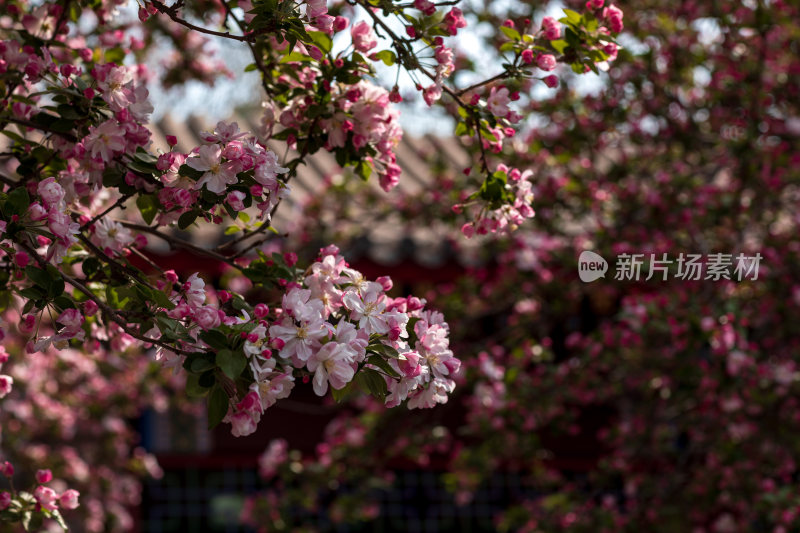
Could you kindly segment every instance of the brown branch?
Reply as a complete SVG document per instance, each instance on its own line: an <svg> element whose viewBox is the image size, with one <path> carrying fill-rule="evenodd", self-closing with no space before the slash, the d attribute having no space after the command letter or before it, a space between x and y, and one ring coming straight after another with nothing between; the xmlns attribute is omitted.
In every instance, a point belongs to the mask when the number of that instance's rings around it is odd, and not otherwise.
<svg viewBox="0 0 800 533"><path fill-rule="evenodd" d="M72 142L77 142L78 138L73 134L66 132L58 132L46 126L32 122L32 121L11 116L7 116L2 119L6 122L10 122L22 126L60 136Z"/></svg>
<svg viewBox="0 0 800 533"><path fill-rule="evenodd" d="M127 195L123 195L112 205L86 223L80 227L80 231L83 232L109 213L116 208L121 206L131 197Z"/></svg>
<svg viewBox="0 0 800 533"><path fill-rule="evenodd" d="M178 354L187 355L193 353L167 344L156 339L151 339L146 337L128 326L127 322L113 309L102 300L95 295L89 288L79 281L59 270L59 273L65 282L78 289L88 298L97 304L100 309L114 322L118 324L123 331L135 338L151 344L157 345ZM42 269L45 269L48 265L46 261L34 250L22 241L16 241L29 255L35 259Z"/></svg>
<svg viewBox="0 0 800 533"><path fill-rule="evenodd" d="M175 22L185 27L198 32L219 37L225 38L242 42L253 42L255 39L255 35L251 34L241 36L232 34L228 32L220 32L195 25L178 16L177 9L174 7L167 6L158 0L150 0L159 12L165 14Z"/></svg>
<svg viewBox="0 0 800 533"><path fill-rule="evenodd" d="M232 258L227 257L212 250L205 249L192 244L187 241L159 231L155 228L148 226L122 221L117 222L128 228L154 235L174 246L206 256L225 263L239 269L240 267L233 262Z"/></svg>

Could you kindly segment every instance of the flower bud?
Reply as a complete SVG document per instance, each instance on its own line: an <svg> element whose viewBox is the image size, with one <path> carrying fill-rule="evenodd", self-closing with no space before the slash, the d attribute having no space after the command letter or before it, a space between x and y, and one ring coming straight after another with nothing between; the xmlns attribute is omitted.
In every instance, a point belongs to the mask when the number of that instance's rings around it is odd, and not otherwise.
<svg viewBox="0 0 800 533"><path fill-rule="evenodd" d="M52 472L48 469L41 469L36 472L36 481L40 484L44 484L49 482L53 479Z"/></svg>

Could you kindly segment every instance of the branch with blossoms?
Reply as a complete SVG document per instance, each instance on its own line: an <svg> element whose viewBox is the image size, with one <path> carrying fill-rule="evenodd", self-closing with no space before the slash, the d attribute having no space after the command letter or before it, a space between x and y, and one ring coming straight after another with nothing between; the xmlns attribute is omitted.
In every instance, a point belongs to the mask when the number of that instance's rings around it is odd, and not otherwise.
<svg viewBox="0 0 800 533"><path fill-rule="evenodd" d="M621 29L621 11L592 2L583 15L567 10L562 26L548 18L540 31L522 34L511 25L504 26L506 62L501 72L460 89L455 85L455 52L444 42L466 26L464 14L450 2L381 5L361 0L334 9L369 16L356 24L342 14L331 15L325 1L167 3L143 1L137 22L113 26L114 2L28 5L4 2L8 14L0 31L0 132L10 140L0 193L0 312L16 313L19 324L13 325L28 353L89 347L99 343L113 352L116 337L153 353L154 360L186 377L186 395L206 400L209 428L226 421L236 436L252 434L267 408L290 394L297 380L310 382L315 393L343 400L358 391L373 395L389 407L430 408L447 401L461 363L449 348L449 327L443 316L415 297L393 298L388 277L368 280L347 264L334 245L326 248L309 268L299 268L294 253L268 254L263 245L273 232L272 217L291 190L291 180L310 156L323 149L365 181L374 174L388 193L402 177L395 151L403 135L395 105L402 100L397 85L389 90L373 81L378 62L411 76L429 107L441 100L461 117L455 133L475 138L480 149L479 164L482 186L455 209L479 209L474 222L464 225L466 235L512 229L533 215L532 173L489 161L489 152L499 153L521 118L509 105L515 96L499 84L533 76L532 68L550 72L559 61L583 71L611 58L612 37ZM187 151L177 138L168 135L166 151L153 151L149 126L151 111L143 52L158 31L187 42L186 60L202 55L207 38L228 39L248 47L262 82L264 109L258 134L241 131L237 123L220 122ZM159 264L146 248L150 237L224 266L234 279L229 284L212 287L196 273L183 277ZM242 234L215 248L192 244L178 234L207 224L227 226L226 235ZM283 141L294 154L285 161L267 147L267 141ZM334 51L333 36L350 28L347 48ZM167 66L169 84L184 78L173 72L180 61ZM192 76L207 80L208 68L195 64ZM391 47L378 51L378 34L390 38ZM400 21L407 33L402 37L391 30L392 21Z"/></svg>
<svg viewBox="0 0 800 533"><path fill-rule="evenodd" d="M19 523L25 531L37 531L41 529L46 519L53 520L66 531L67 525L61 513L61 509L68 510L76 509L79 505L79 492L73 489L68 489L59 494L46 485L53 480L52 472L47 469L38 470L35 475L36 487L31 491L15 490L13 482L15 468L10 462L6 461L0 464L0 473L9 481L10 491L0 491L0 520L11 523Z"/></svg>

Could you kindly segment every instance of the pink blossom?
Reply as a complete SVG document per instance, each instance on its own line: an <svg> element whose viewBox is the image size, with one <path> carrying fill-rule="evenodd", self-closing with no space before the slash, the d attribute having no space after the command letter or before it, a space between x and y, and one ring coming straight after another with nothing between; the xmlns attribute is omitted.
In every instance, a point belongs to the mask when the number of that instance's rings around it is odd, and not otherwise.
<svg viewBox="0 0 800 533"><path fill-rule="evenodd" d="M329 342L321 347L308 361L307 366L310 372L314 372L313 383L314 392L322 397L327 391L329 382L334 389L341 389L354 378L354 374L352 350L346 345L333 342Z"/></svg>
<svg viewBox="0 0 800 533"><path fill-rule="evenodd" d="M235 413L228 418L232 426L232 435L236 437L246 436L254 433L257 427L257 421L247 412L241 411Z"/></svg>
<svg viewBox="0 0 800 533"><path fill-rule="evenodd" d="M79 310L72 308L63 311L59 316L56 321L64 326L69 331L73 332L79 330L82 326L84 322L84 318L81 314Z"/></svg>
<svg viewBox="0 0 800 533"><path fill-rule="evenodd" d="M623 19L623 14L622 10L612 4L603 9L602 17L608 20L612 32L617 33L621 32L624 28Z"/></svg>
<svg viewBox="0 0 800 533"><path fill-rule="evenodd" d="M546 86L550 88L554 88L558 86L559 82L558 77L555 75L549 75L542 79L543 80Z"/></svg>
<svg viewBox="0 0 800 533"><path fill-rule="evenodd" d="M458 29L463 28L467 26L466 20L464 19L462 11L458 8L454 8L445 15L443 22L448 32L452 36L456 36Z"/></svg>
<svg viewBox="0 0 800 533"><path fill-rule="evenodd" d="M12 377L7 375L0 375L0 398L3 398L11 392L13 385L13 381L14 381ZM13 468L12 471L13 474Z"/></svg>
<svg viewBox="0 0 800 533"><path fill-rule="evenodd" d="M238 191L231 191L226 197L226 202L233 210L237 212L244 211L245 207L243 201L246 197L245 193Z"/></svg>
<svg viewBox="0 0 800 533"><path fill-rule="evenodd" d="M21 268L25 268L29 264L30 256L26 252L22 251L17 251L14 255L14 261L17 266Z"/></svg>
<svg viewBox="0 0 800 533"><path fill-rule="evenodd" d="M12 499L11 494L3 490L0 494L0 512L6 509L10 506Z"/></svg>
<svg viewBox="0 0 800 533"><path fill-rule="evenodd" d="M214 328L220 325L221 321L220 320L219 312L214 306L204 306L195 310L194 317L195 322L202 328L206 330Z"/></svg>
<svg viewBox="0 0 800 533"><path fill-rule="evenodd" d="M491 90L490 95L487 99L487 107L492 113L494 115L501 118L505 117L509 111L508 105L510 102L508 89L504 87L500 88L494 87Z"/></svg>
<svg viewBox="0 0 800 533"><path fill-rule="evenodd" d="M111 161L115 155L123 152L126 146L125 137L125 131L117 124L115 120L111 119L104 122L99 126L89 128L90 133L83 141L85 147L87 151L92 158L106 163Z"/></svg>
<svg viewBox="0 0 800 533"><path fill-rule="evenodd" d="M53 479L52 472L48 469L41 469L36 472L36 479L37 483L42 484L47 483Z"/></svg>
<svg viewBox="0 0 800 533"><path fill-rule="evenodd" d="M64 198L65 192L59 183L57 183L54 177L50 177L38 183L37 192L47 208L52 209L59 205Z"/></svg>
<svg viewBox="0 0 800 533"><path fill-rule="evenodd" d="M541 69L546 71L550 71L556 68L556 61L555 57L551 54L541 54L537 59L537 66Z"/></svg>
<svg viewBox="0 0 800 533"><path fill-rule="evenodd" d="M544 17L542 21L542 30L546 39L551 40L555 40L560 38L561 34L561 29L559 24L554 18L550 17Z"/></svg>
<svg viewBox="0 0 800 533"><path fill-rule="evenodd" d="M254 311L255 316L259 318L263 318L268 315L269 311L269 307L265 304L264 303L260 303L255 306Z"/></svg>
<svg viewBox="0 0 800 533"><path fill-rule="evenodd" d="M57 495L53 489L40 485L34 490L34 497L38 504L44 509L52 511L57 509Z"/></svg>
<svg viewBox="0 0 800 533"><path fill-rule="evenodd" d="M370 25L366 21L361 21L353 26L351 29L351 36L355 49L360 52L367 52L377 46L377 39Z"/></svg>
<svg viewBox="0 0 800 533"><path fill-rule="evenodd" d="M361 295L356 291L348 290L343 297L343 302L346 308L350 310L352 319L358 321L359 327L363 329L369 334L377 333L382 334L387 333L390 329L388 322L388 317L383 314L386 307L381 286L373 282L369 282Z"/></svg>
<svg viewBox="0 0 800 533"><path fill-rule="evenodd" d="M64 509L71 510L76 509L79 505L78 501L80 494L77 490L71 489L67 489L59 498L59 505Z"/></svg>
<svg viewBox="0 0 800 533"><path fill-rule="evenodd" d="M133 242L134 238L130 230L121 224L107 217L103 217L94 226L93 241L103 250L110 250L118 253Z"/></svg>
<svg viewBox="0 0 800 533"><path fill-rule="evenodd" d="M327 4L326 0L307 0L306 5L307 5L306 12L307 16L312 19L316 18L320 16L328 13Z"/></svg>
<svg viewBox="0 0 800 533"><path fill-rule="evenodd" d="M436 5L428 0L415 0L414 5L418 10L422 11L425 15L429 16L434 14L436 10Z"/></svg>
<svg viewBox="0 0 800 533"><path fill-rule="evenodd" d="M222 148L218 145L207 145L200 147L197 154L199 156L187 159L185 164L198 171L203 171L204 173L194 186L195 189L200 189L205 185L208 190L217 194L222 194L228 185L232 185L238 182L237 174L239 170L239 166L236 162L230 161L223 163L221 159Z"/></svg>

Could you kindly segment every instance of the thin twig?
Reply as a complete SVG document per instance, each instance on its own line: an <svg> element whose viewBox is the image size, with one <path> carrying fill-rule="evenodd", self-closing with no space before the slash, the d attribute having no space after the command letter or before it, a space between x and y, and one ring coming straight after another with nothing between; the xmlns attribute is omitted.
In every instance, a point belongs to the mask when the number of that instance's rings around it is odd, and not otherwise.
<svg viewBox="0 0 800 533"><path fill-rule="evenodd" d="M176 247L188 250L217 260L238 268L241 268L233 262L232 258L220 254L212 250L205 249L192 244L187 241L159 231L155 228L148 226L133 223L120 220L119 223L128 228L154 235L171 244Z"/></svg>

